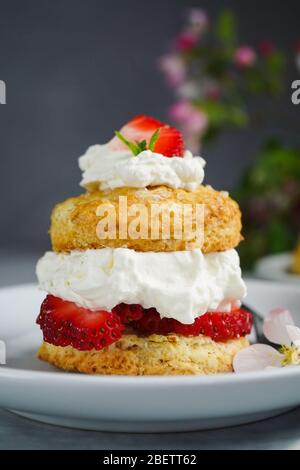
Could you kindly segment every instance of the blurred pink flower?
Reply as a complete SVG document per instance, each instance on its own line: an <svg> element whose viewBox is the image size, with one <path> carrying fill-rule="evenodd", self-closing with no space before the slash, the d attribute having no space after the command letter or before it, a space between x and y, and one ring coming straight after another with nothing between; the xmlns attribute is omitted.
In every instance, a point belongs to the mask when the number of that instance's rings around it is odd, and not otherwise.
<svg viewBox="0 0 300 470"><path fill-rule="evenodd" d="M202 134L206 130L208 122L207 115L199 109L192 105L187 101L182 100L172 105L169 110L169 115L175 122L179 123L181 127L186 134L190 134L197 133Z"/></svg>
<svg viewBox="0 0 300 470"><path fill-rule="evenodd" d="M208 123L208 119L206 114L200 110L196 109L195 108L186 121L185 124L186 131L189 133L196 133L202 135L205 131L207 127Z"/></svg>
<svg viewBox="0 0 300 470"><path fill-rule="evenodd" d="M187 12L187 20L189 25L189 29L195 34L199 36L200 36L207 30L209 22L208 16L204 10L199 8L190 8Z"/></svg>
<svg viewBox="0 0 300 470"><path fill-rule="evenodd" d="M271 342L282 346L280 352L268 345L264 344L255 344L238 352L234 358L233 363L234 372L241 372L252 371L300 364L300 329L294 325L294 321L290 313L287 309L277 308L270 311L264 320L263 331L266 338Z"/></svg>
<svg viewBox="0 0 300 470"><path fill-rule="evenodd" d="M192 49L197 44L198 40L198 36L189 31L185 31L180 34L175 40L175 48L179 51L186 51Z"/></svg>
<svg viewBox="0 0 300 470"><path fill-rule="evenodd" d="M241 68L246 68L250 67L255 63L256 59L256 54L253 48L252 48L248 46L242 46L237 49L236 50L234 54L234 60L237 66Z"/></svg>
<svg viewBox="0 0 300 470"><path fill-rule="evenodd" d="M260 42L258 45L258 50L260 54L264 57L267 57L272 54L275 48L273 43L268 39L265 39L261 41Z"/></svg>
<svg viewBox="0 0 300 470"><path fill-rule="evenodd" d="M198 152L200 147L201 139L206 130L208 126L208 118L206 114L201 110L185 100L181 100L171 106L169 110L169 114L172 120L175 121L182 131L185 137L186 147L194 153Z"/></svg>
<svg viewBox="0 0 300 470"><path fill-rule="evenodd" d="M169 115L173 121L182 123L183 122L187 119L191 111L191 106L189 102L187 101L183 101L183 100L177 102L170 106L169 111Z"/></svg>
<svg viewBox="0 0 300 470"><path fill-rule="evenodd" d="M173 54L169 55L162 56L159 60L158 65L160 69L164 74L167 82L171 87L176 87L181 84L184 80L186 75L186 69L184 63L178 55Z"/></svg>

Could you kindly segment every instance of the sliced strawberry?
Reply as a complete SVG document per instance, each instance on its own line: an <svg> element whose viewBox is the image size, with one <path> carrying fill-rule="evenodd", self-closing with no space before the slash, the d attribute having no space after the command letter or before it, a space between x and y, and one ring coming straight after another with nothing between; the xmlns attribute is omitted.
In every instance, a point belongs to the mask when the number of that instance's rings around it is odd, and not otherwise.
<svg viewBox="0 0 300 470"><path fill-rule="evenodd" d="M251 314L243 309L237 309L230 313L214 312L209 312L197 318L194 323L189 325L183 324L175 320L165 318L161 319L157 311L154 308L145 310L145 314L140 320L132 322L131 326L139 333L148 335L153 334L160 334L165 335L171 333L187 336L195 336L202 335L211 337L214 341L225 341L231 339L240 337L250 333L253 321Z"/></svg>
<svg viewBox="0 0 300 470"><path fill-rule="evenodd" d="M139 115L135 117L120 129L120 133L129 141L134 142L138 142L146 140L148 146L153 133L159 128L160 129L159 134L154 146L154 151L162 154L167 157L178 156L183 156L184 150L183 138L181 133L176 129L154 118L143 115ZM112 149L117 150L126 148L125 144L117 137L114 137L109 143L109 145Z"/></svg>
<svg viewBox="0 0 300 470"><path fill-rule="evenodd" d="M142 306L137 304L129 304L121 303L112 309L112 312L117 315L120 319L122 323L127 324L132 321L135 321L141 319L144 314L144 310Z"/></svg>
<svg viewBox="0 0 300 470"><path fill-rule="evenodd" d="M163 155L167 157L178 156L183 156L184 152L184 146L182 134L175 128L169 126L165 126L160 129L158 138L154 146L154 151Z"/></svg>
<svg viewBox="0 0 300 470"><path fill-rule="evenodd" d="M66 346L70 345L79 350L89 350L93 349L100 350L106 347L120 339L124 328L119 316L113 313L105 311L92 311L88 309L79 307L75 303L62 300L52 295L48 295L42 304L39 316L38 315L37 322L43 332L44 340L49 343L59 346Z"/></svg>
<svg viewBox="0 0 300 470"><path fill-rule="evenodd" d="M158 120L154 118L143 115L137 115L120 129L120 132L127 140L135 142L136 141L141 141L145 139L148 143L156 129L163 127L165 124ZM116 137L115 137L110 141L109 145L117 149L124 148L124 144Z"/></svg>

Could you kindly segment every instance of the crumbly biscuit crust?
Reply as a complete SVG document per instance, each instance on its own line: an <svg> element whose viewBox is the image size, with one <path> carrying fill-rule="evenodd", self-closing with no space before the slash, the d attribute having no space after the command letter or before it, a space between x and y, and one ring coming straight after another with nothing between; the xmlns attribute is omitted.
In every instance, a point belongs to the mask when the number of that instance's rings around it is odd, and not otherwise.
<svg viewBox="0 0 300 470"><path fill-rule="evenodd" d="M39 358L59 368L69 371L91 374L120 375L203 375L232 372L232 361L236 353L250 344L244 337L223 342L215 342L211 338L203 336L193 337L186 337L173 334L165 336L159 335L152 335L148 337L143 337L132 334L125 334L119 341L100 351L80 351L70 347L60 347L44 342L37 353Z"/></svg>
<svg viewBox="0 0 300 470"><path fill-rule="evenodd" d="M195 192L189 192L182 189L173 189L161 186L144 189L128 188L122 188L109 191L87 193L66 200L55 207L52 214L50 233L52 242L53 250L59 252L67 252L73 250L82 250L109 247L115 248L124 247L144 252L149 251L178 251L201 248L204 253L223 251L236 247L241 240L241 215L238 204L234 201L224 192L219 192L208 186L200 186ZM119 203L119 196L127 196L127 206L141 202L145 204L150 215L150 208L152 203L170 205L175 204L190 204L194 207L198 204L203 204L205 209L204 218L204 243L201 247L201 240L193 239L187 240L174 238L173 220L171 220L170 239L161 239L161 229L158 239L118 239L101 239L97 237L96 228L100 219L95 212L101 204L114 204L117 216L117 234L119 227L118 213ZM195 228L195 212L193 209L192 224ZM128 224L132 220L129 215Z"/></svg>

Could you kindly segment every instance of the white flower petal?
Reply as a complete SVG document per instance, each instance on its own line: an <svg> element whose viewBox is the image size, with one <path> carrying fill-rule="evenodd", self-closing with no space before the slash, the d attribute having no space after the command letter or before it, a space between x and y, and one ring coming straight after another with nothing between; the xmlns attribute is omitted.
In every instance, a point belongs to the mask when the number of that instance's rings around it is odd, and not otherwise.
<svg viewBox="0 0 300 470"><path fill-rule="evenodd" d="M268 368L276 368L281 367L281 362L283 358L283 355L279 353L276 349L270 346L263 344L254 344L238 352L235 356L233 362L233 367L235 372L237 373L250 371L261 370Z"/></svg>
<svg viewBox="0 0 300 470"><path fill-rule="evenodd" d="M264 320L263 331L266 338L271 342L277 344L290 346L291 340L288 334L286 329L286 325L295 325L291 313L287 309L281 308L277 308L272 310L271 310Z"/></svg>
<svg viewBox="0 0 300 470"><path fill-rule="evenodd" d="M286 327L287 333L290 339L291 343L292 343L297 346L299 346L300 344L300 328L299 328L294 325L287 325Z"/></svg>

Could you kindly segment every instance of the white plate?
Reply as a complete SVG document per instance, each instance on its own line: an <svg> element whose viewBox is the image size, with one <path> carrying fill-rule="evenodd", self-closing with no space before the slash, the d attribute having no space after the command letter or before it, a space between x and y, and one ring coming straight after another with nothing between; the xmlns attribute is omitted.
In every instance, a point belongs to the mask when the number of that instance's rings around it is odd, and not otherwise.
<svg viewBox="0 0 300 470"><path fill-rule="evenodd" d="M290 272L290 267L292 263L292 253L282 253L280 254L270 255L262 258L256 263L255 268L255 273L258 277L270 280L275 280L298 285L300 289L300 275L294 274Z"/></svg>
<svg viewBox="0 0 300 470"><path fill-rule="evenodd" d="M287 409L300 404L300 367L236 375L232 374L223 374L212 376L146 377L90 376L59 371L35 358L35 353L41 341L41 335L35 321L43 295L32 285L0 289L0 338L7 343L7 364L0 366L0 406L15 411L24 416L49 423L88 429L137 432L186 431L225 426L249 422L278 414ZM300 291L296 287L261 281L248 280L249 289L248 304L264 314L274 306L287 306L292 312L300 325Z"/></svg>

